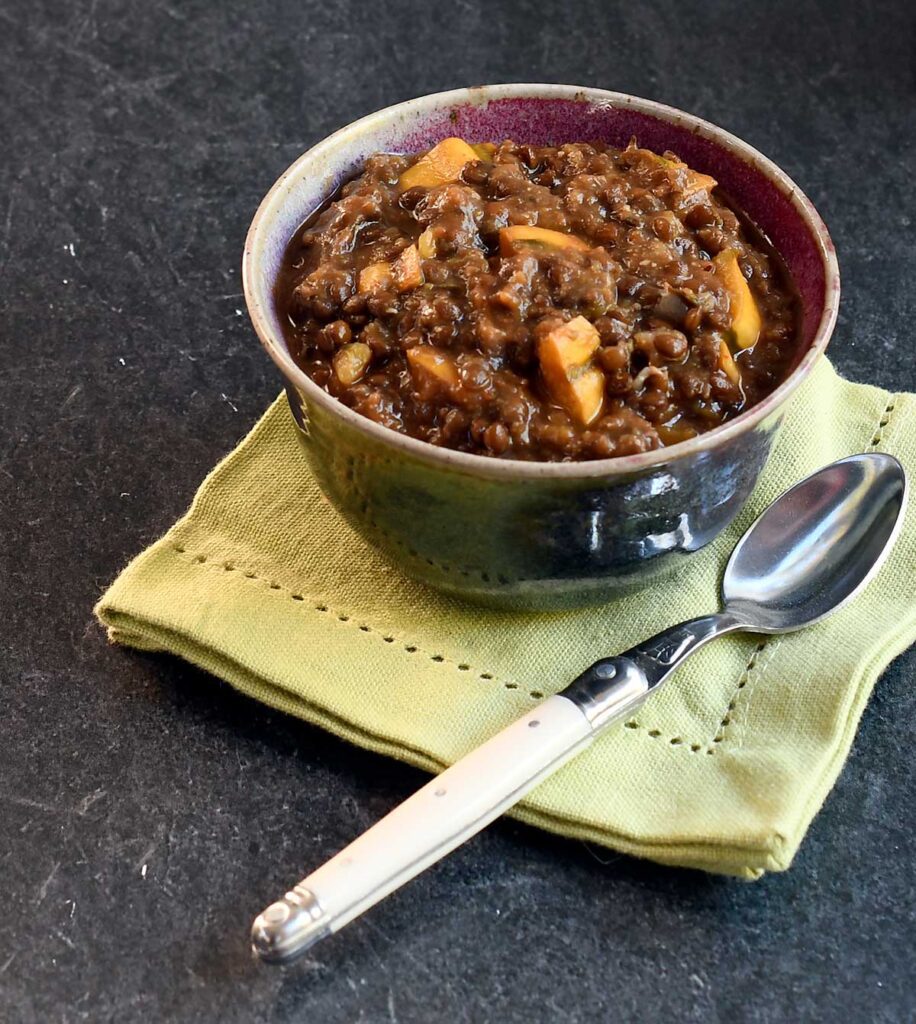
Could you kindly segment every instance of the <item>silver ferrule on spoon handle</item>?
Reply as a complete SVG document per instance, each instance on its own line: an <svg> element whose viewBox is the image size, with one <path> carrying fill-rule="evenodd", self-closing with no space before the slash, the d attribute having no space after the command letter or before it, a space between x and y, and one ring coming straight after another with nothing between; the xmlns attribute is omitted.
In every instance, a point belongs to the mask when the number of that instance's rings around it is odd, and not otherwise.
<svg viewBox="0 0 916 1024"><path fill-rule="evenodd" d="M611 721L635 709L649 690L644 675L622 671L618 679L605 682L602 721L596 726L579 705L564 695L551 696L432 780L259 915L252 926L252 949L264 960L274 962L288 961L341 927L477 833L591 742L596 734Z"/></svg>
<svg viewBox="0 0 916 1024"><path fill-rule="evenodd" d="M639 680L645 685L647 694L665 681L686 658L715 638L747 627L746 621L740 616L727 610L685 621L669 628L621 654L596 661L561 692L580 707L597 732L616 720L613 683L621 684L630 678Z"/></svg>

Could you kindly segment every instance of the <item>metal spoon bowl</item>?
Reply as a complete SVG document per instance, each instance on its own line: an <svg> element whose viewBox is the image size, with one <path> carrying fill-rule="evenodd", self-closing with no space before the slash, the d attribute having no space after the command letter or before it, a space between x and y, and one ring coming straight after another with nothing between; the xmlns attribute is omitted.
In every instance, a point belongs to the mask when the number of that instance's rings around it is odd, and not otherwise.
<svg viewBox="0 0 916 1024"><path fill-rule="evenodd" d="M744 534L728 561L722 583L723 611L677 625L620 655L597 661L559 694L549 698L434 779L262 913L253 923L252 942L255 952L268 962L288 960L341 927L475 834L594 740L609 725L632 713L694 651L719 635L740 630L762 633L787 632L815 623L852 599L878 571L902 526L907 487L904 470L892 456L872 452L840 460L813 474L779 497Z"/></svg>
<svg viewBox="0 0 916 1024"><path fill-rule="evenodd" d="M879 452L852 456L827 466L784 493L753 523L732 552L722 582L723 605L746 618L746 628L761 632L785 632L815 623L851 600L879 570L902 524L906 495L906 478L898 460Z"/></svg>

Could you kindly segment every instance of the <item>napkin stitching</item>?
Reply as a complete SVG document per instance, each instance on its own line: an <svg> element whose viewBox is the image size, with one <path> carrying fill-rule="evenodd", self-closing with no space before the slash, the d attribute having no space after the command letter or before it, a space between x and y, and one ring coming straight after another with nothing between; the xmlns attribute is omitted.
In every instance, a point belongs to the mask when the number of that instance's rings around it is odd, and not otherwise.
<svg viewBox="0 0 916 1024"><path fill-rule="evenodd" d="M703 744L695 741L688 744L682 736L665 734L660 730L656 728L648 728L638 721L631 719L624 723L624 728L633 731L642 730L647 737L653 739L664 739L668 741L669 745L674 747L683 746L686 751L693 753L699 753L703 748Z"/></svg>
<svg viewBox="0 0 916 1024"><path fill-rule="evenodd" d="M898 625L899 637L877 651L870 662L856 667L856 676L849 682L856 685L841 736L835 737L836 742L830 752L830 761L813 788L803 809L778 831L768 829L764 834L732 837L726 841L707 837L692 841L682 835L641 837L639 831L621 831L613 825L601 825L587 817L563 811L551 813L524 805L516 809L515 816L541 827L602 844L611 843L616 849L676 864L700 866L757 878L765 870L779 870L787 868L800 839L833 782L845 757L866 697L877 673L911 634L911 623ZM389 756L402 757L431 771L440 769L446 765L423 751L391 739L383 733L368 731L345 717L335 718L320 704L308 703L281 683L272 682L270 673L264 678L244 662L235 663L219 653L219 647L211 649L204 645L208 644L207 623L197 623L198 629L187 632L187 624L179 622L173 634L168 624L172 618L155 608L151 612L142 602L131 611L127 611L136 575L136 567L132 565L133 576L113 594L109 593L97 606L96 613L109 627L109 637L142 648L181 651L187 659L226 679L245 693L270 705L313 721L352 741ZM910 396L869 389L868 403L871 407L857 426L861 449L883 447L893 451L907 425L896 427L896 421L910 416ZM747 721L748 708L755 709L766 703L778 668L777 659L760 654L740 698L738 714L732 714L725 749L719 748L721 764L731 762L735 743L751 742L754 736L753 721ZM163 548L172 559L171 547L175 543L188 542L192 552L209 550L211 581L224 579L231 591L238 585L231 577L243 575L240 570L224 576L219 557L228 562L234 552L220 551L216 537L183 538L183 519L170 530L171 536L145 552L141 558ZM268 564L262 566L262 581L256 588L268 602L266 572L286 574L285 568ZM294 620L300 616L286 602L292 598L289 587L277 587L280 604ZM737 688L735 672L728 672L723 695ZM324 624L309 611L301 620L306 627ZM404 657L400 646L389 645L388 653L400 662ZM486 651L463 651L459 649L452 653L457 658L467 653L475 658L486 655ZM318 582L294 577L289 582L292 587ZM375 631L378 636L388 624L383 616ZM191 557L186 554L180 561L182 575ZM148 565L144 560L139 582L145 582ZM464 678L473 691L475 678L469 672ZM747 653L757 641L755 637L740 649ZM358 599L353 600L357 615L362 614ZM209 488L211 477L220 470L213 470L203 487ZM517 696L520 702L525 699L523 684ZM711 729L705 724L702 729L708 739ZM740 653L736 652L737 669L741 670ZM442 679L451 678L457 683L462 677L445 675ZM876 425L873 433L868 431L868 421ZM845 420L844 410L838 408L835 412ZM376 641L367 636L366 643L371 647ZM855 419L860 410L854 407L851 416ZM253 554L240 551L243 560ZM201 598L209 597L206 584ZM332 599L341 600L340 595L331 592ZM313 602L318 598L313 594L306 598ZM431 650L436 637L429 637ZM486 692L490 689L478 685L477 689ZM425 665L427 655L425 651L421 663ZM763 686L758 690L757 684L763 678ZM333 625L325 629L333 634ZM167 579L158 582L169 586ZM717 715L708 715L714 722ZM708 762L711 768L718 762ZM168 573L167 564L161 568ZM242 446L250 444L250 437Z"/></svg>
<svg viewBox="0 0 916 1024"><path fill-rule="evenodd" d="M762 679L773 658L782 638L767 637L755 645L744 671L740 676L734 692L712 741L707 750L707 754L713 754L720 744L729 737L729 728L733 723L733 715L745 694L743 711L746 717L752 693L756 686ZM761 663L761 655L767 650L767 659ZM741 747L740 734L736 734L738 745ZM747 688L753 678L755 685Z"/></svg>
<svg viewBox="0 0 916 1024"><path fill-rule="evenodd" d="M768 638L756 643L739 678L725 711L711 740L705 743L694 741L689 743L680 735L671 736L654 727L649 728L632 718L623 724L630 731L641 731L650 739L665 739L671 747L681 747L691 753L699 753L705 748L706 755L713 755L728 738L733 715L743 695L747 690L746 705L750 699L750 692L747 687L753 673L772 638ZM305 603L306 596L255 571L241 568L231 561L211 561L203 553L184 560L187 564L206 565L229 572L241 570L244 578L266 584L270 590L285 591L292 600ZM420 653L437 663L451 665L463 672L475 672L480 679L486 681L498 681L504 689L511 691L521 689L517 683L498 680L492 672L475 670L468 662L458 662L439 654L433 654L413 642L405 643L401 640L404 650L408 653ZM881 443L884 431L890 422L896 407L897 394L887 392L888 399L868 447L872 451ZM314 611L335 615L338 622L351 623L351 615L332 609L324 600L308 605ZM355 624L361 631L379 636L387 643L397 643L397 638L365 623ZM770 645L769 658L761 665L756 682L761 680L780 640ZM527 694L531 700L541 700L545 696L541 691L533 690ZM184 546L174 543L173 550L180 555L188 553ZM313 594L309 600L317 600Z"/></svg>
<svg viewBox="0 0 916 1024"><path fill-rule="evenodd" d="M729 727L732 723L732 716L735 711L761 655L773 638L768 638L759 642L755 647L739 679L735 690L711 743L705 751L710 755L714 754L717 746L726 740ZM875 450L882 441L884 432L891 420L896 407L898 394L887 392L888 398L867 450ZM770 645L769 655L765 663L761 665L756 681L759 683L772 659L781 637ZM749 690L744 705L750 702ZM745 715L748 709L744 707Z"/></svg>
<svg viewBox="0 0 916 1024"><path fill-rule="evenodd" d="M185 547L179 544L173 544L172 549L177 555L191 555L181 560L188 564L229 572L239 571L246 580L267 584L269 590L286 592L290 599L307 605L311 610L332 615L341 623L352 623L352 616L330 607L326 601L317 599L309 594L309 600L318 603L307 603L305 595L254 571L227 560L215 560L202 553L192 555ZM480 672L465 661L457 662L438 653L434 654L412 642L402 644L407 653L421 653L436 663L451 665L463 672L476 672L479 678L485 681L498 681L503 688L512 691L520 689L519 683L499 680L491 671ZM353 625L361 631L379 636L385 643L396 643L398 638L367 624L354 622ZM541 700L545 696L541 691L533 690L527 694L532 700Z"/></svg>
<svg viewBox="0 0 916 1024"><path fill-rule="evenodd" d="M399 639L365 623L354 623L350 615L339 611L310 594L308 602L305 595L258 572L244 567L233 561L216 559L203 553L192 554L181 544L171 544L172 549L178 556L189 555L181 560L186 564L227 572L240 572L246 580L266 584L269 590L285 592L290 599L302 603L313 611L334 616L341 623L350 623L363 632L379 636L387 643L395 643ZM503 689L516 692L521 689L518 683L501 679L489 671L480 672L469 663L464 661L459 662L440 654L434 654L412 642L402 644L407 653L421 653L436 663L450 665L463 672L475 672L478 678L487 682L498 682ZM699 753L703 748L703 743L695 741L689 744L681 735L671 736L656 728L649 728L633 719L624 723L628 730L642 730L651 739L666 739L671 746L682 746L691 753ZM545 693L533 689L526 694L529 698L536 701L544 699Z"/></svg>
<svg viewBox="0 0 916 1024"><path fill-rule="evenodd" d="M227 572L239 572L249 581L266 584L269 590L285 592L289 598L305 605L311 610L336 617L337 622L350 623L363 632L377 636L387 643L397 643L398 638L364 623L354 623L350 615L333 608L325 601L310 595L308 602L305 595L260 573L225 559L217 559L202 553L193 554L181 544L171 544L172 549L178 556L189 555L181 560L187 564ZM466 661L459 662L437 653L433 654L413 642L403 643L406 653L421 653L436 663L450 665L463 672L475 672L479 679L489 682L496 681L504 690L515 691L521 689L518 683L502 680L489 671L479 671ZM671 747L682 747L690 753L698 753L705 748L703 743L695 741L689 743L680 735L669 735L654 727L650 728L632 718L623 725L630 731L642 730L649 739L666 739ZM735 706L735 699L747 683L750 671L754 668L758 655L765 645L765 641L757 645L741 675L733 698L712 742L718 744L722 740L721 732ZM545 693L533 689L526 695L533 700L543 700ZM707 744L706 753L711 754L715 751Z"/></svg>
<svg viewBox="0 0 916 1024"><path fill-rule="evenodd" d="M883 439L883 433L889 423L896 408L898 394L888 392L888 400L880 420L870 444L868 447L872 450L876 449Z"/></svg>

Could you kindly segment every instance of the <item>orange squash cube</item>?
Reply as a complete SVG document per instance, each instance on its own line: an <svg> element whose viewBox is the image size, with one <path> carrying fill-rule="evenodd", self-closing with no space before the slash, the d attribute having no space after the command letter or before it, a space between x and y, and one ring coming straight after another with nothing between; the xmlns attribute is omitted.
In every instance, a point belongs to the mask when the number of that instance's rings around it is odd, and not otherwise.
<svg viewBox="0 0 916 1024"><path fill-rule="evenodd" d="M598 332L588 320L580 316L553 330L538 343L538 357L544 379L552 398L582 425L590 425L600 414L604 403L605 377L601 370L593 364L592 359L600 344Z"/></svg>
<svg viewBox="0 0 916 1024"><path fill-rule="evenodd" d="M424 283L424 276L417 247L416 245L410 245L400 253L393 265L392 272L395 284L399 292L405 292L420 286Z"/></svg>
<svg viewBox="0 0 916 1024"><path fill-rule="evenodd" d="M431 259L436 257L436 241L432 228L427 228L420 236L417 243L418 253L421 258L426 259Z"/></svg>
<svg viewBox="0 0 916 1024"><path fill-rule="evenodd" d="M478 160L478 154L461 138L452 137L441 141L402 174L399 180L399 187L404 190L415 187L430 188L457 180L463 167L469 162Z"/></svg>
<svg viewBox="0 0 916 1024"><path fill-rule="evenodd" d="M700 191L705 190L710 191L718 185L717 180L710 176L694 170L681 160L658 155L648 150L641 150L650 160L666 171L673 172L686 172L681 180L683 184L681 191L681 198L688 198Z"/></svg>
<svg viewBox="0 0 916 1024"><path fill-rule="evenodd" d="M389 263L382 261L368 265L360 271L358 281L358 294L374 294L391 288L393 283L392 268Z"/></svg>
<svg viewBox="0 0 916 1024"><path fill-rule="evenodd" d="M543 249L587 251L590 247L587 243L575 236L554 230L525 225L500 228L499 235L501 256L511 256L521 249Z"/></svg>
<svg viewBox="0 0 916 1024"><path fill-rule="evenodd" d="M682 161L676 161L660 158L667 167L676 170L685 171L684 179L684 186L680 193L683 198L689 197L700 191L710 191L718 185L717 180L710 176L694 170Z"/></svg>
<svg viewBox="0 0 916 1024"><path fill-rule="evenodd" d="M742 273L735 250L726 248L715 257L714 264L716 273L729 295L730 300L731 326L735 342L742 349L750 348L757 342L762 326L760 314L747 281Z"/></svg>
<svg viewBox="0 0 916 1024"><path fill-rule="evenodd" d="M689 170L686 185L682 192L682 196L688 197L700 191L710 191L716 187L718 183L717 180L708 175L693 170Z"/></svg>
<svg viewBox="0 0 916 1024"><path fill-rule="evenodd" d="M433 346L424 345L411 348L406 351L406 356L412 375L421 383L447 389L456 386L459 380L456 364L450 355Z"/></svg>

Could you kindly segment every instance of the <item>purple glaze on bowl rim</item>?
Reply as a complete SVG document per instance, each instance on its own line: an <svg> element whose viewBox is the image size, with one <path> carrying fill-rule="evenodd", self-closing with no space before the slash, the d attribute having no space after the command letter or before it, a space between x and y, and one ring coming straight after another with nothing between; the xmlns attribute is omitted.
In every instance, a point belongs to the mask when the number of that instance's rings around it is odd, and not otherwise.
<svg viewBox="0 0 916 1024"><path fill-rule="evenodd" d="M377 111L338 130L305 152L278 179L259 206L246 237L242 266L243 287L250 317L261 342L283 374L311 402L318 403L366 435L424 461L489 478L536 479L614 478L643 472L713 448L753 428L775 413L809 374L828 343L837 319L840 285L836 253L826 227L810 200L780 168L746 143L717 126L675 108L633 96L591 88L546 84L510 84L472 87L420 97ZM494 458L437 447L382 426L354 412L314 384L288 353L272 295L277 270L290 237L311 212L359 169L363 160L376 151L419 151L452 134L474 142L509 138L541 145L594 140L624 147L631 136L658 152L670 148L695 169L712 174L741 208L763 229L785 261L801 299L803 315L800 358L789 376L764 400L732 420L690 440L646 453L582 462L531 462Z"/></svg>

